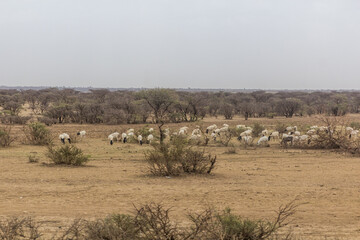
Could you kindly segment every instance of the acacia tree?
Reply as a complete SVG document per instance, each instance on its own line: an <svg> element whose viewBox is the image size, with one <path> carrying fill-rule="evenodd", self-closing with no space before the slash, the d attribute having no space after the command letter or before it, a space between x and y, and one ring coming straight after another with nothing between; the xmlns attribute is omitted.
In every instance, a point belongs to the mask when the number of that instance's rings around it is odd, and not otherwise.
<svg viewBox="0 0 360 240"><path fill-rule="evenodd" d="M277 107L279 114L283 115L287 118L291 118L300 108L301 107L301 103L300 100L291 98L288 98L278 102Z"/></svg>
<svg viewBox="0 0 360 240"><path fill-rule="evenodd" d="M171 107L176 101L176 96L173 90L163 89L158 88L156 89L144 90L138 93L138 97L141 99L145 100L151 109L155 119L155 122L158 126L160 134L160 142L162 143L164 139L164 134L162 128L165 123L169 121L169 116L171 112Z"/></svg>

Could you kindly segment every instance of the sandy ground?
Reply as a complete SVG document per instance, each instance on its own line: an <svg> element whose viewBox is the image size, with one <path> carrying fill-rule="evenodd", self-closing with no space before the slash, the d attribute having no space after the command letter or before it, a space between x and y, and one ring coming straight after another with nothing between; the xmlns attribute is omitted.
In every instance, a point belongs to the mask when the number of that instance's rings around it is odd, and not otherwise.
<svg viewBox="0 0 360 240"><path fill-rule="evenodd" d="M68 223L75 218L98 218L113 213L131 213L133 206L151 202L160 202L172 209L172 217L180 222L186 222L186 213L192 211L200 211L209 206L221 209L228 207L232 208L233 212L249 218L272 218L280 205L285 204L297 198L301 205L294 216L293 223L289 225L293 232L303 239L360 239L360 159L330 150L281 149L278 143L272 142L270 147L247 149L237 145L237 154L225 154L227 148L213 145L206 149L218 157L217 167L211 176L155 177L148 175L147 166L144 160L144 152L151 147L132 144L116 143L111 147L105 137L112 131L125 129L131 126L55 125L50 128L55 135L63 131L73 133L84 128L89 134L76 145L92 156L86 167L49 167L40 163L49 161L45 158L46 147L22 145L21 125L14 127L13 131L19 137L12 147L0 150L0 216L32 216L43 222L44 227L54 228ZM290 120L297 125L314 123L317 119L309 118L295 118ZM202 123L219 122L234 124L243 123L242 119L227 121L220 119L210 119ZM41 159L39 163L28 164L28 157L32 151ZM287 119L262 119L262 123L273 126L279 121L290 121ZM132 125L139 129L140 125Z"/></svg>

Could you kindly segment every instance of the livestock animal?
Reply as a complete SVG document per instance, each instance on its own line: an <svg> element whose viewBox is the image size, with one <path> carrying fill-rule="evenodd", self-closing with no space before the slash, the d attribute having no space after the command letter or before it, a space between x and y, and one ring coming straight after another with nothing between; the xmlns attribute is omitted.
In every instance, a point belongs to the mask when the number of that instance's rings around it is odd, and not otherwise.
<svg viewBox="0 0 360 240"><path fill-rule="evenodd" d="M80 131L76 134L82 138L85 137L86 133L86 131L84 130Z"/></svg>
<svg viewBox="0 0 360 240"><path fill-rule="evenodd" d="M63 144L65 144L65 140L68 140L69 143L71 143L71 139L69 135L67 133L63 133L59 135L59 138Z"/></svg>
<svg viewBox="0 0 360 240"><path fill-rule="evenodd" d="M137 139L138 139L139 144L142 145L143 143L143 139L142 135L138 135Z"/></svg>

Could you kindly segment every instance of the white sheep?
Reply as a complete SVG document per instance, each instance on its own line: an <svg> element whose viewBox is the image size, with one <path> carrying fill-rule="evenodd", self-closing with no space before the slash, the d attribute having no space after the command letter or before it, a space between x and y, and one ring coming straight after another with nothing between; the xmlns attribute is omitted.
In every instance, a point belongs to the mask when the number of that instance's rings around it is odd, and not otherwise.
<svg viewBox="0 0 360 240"><path fill-rule="evenodd" d="M155 130L153 128L149 128L148 132L149 130L149 133L151 133Z"/></svg>
<svg viewBox="0 0 360 240"><path fill-rule="evenodd" d="M213 132L217 127L217 125L215 124L208 126L206 130L206 134L210 133L208 132Z"/></svg>
<svg viewBox="0 0 360 240"><path fill-rule="evenodd" d="M126 133L122 133L121 138L122 142L125 143L127 142L127 134Z"/></svg>
<svg viewBox="0 0 360 240"><path fill-rule="evenodd" d="M119 133L118 132L114 132L116 133L113 133L108 136L108 138L110 141L110 145L113 145L113 141L116 139L117 142L118 140Z"/></svg>
<svg viewBox="0 0 360 240"><path fill-rule="evenodd" d="M244 125L236 125L236 129L245 129L247 127Z"/></svg>
<svg viewBox="0 0 360 240"><path fill-rule="evenodd" d="M138 135L137 139L138 139L139 144L142 145L143 143L143 139L142 135Z"/></svg>
<svg viewBox="0 0 360 240"><path fill-rule="evenodd" d="M217 134L213 132L212 134L211 132L211 136L214 141L216 141Z"/></svg>
<svg viewBox="0 0 360 240"><path fill-rule="evenodd" d="M247 130L243 132L240 134L241 137L248 136L252 135L252 130Z"/></svg>
<svg viewBox="0 0 360 240"><path fill-rule="evenodd" d="M351 127L346 127L345 129L348 134L350 134L354 129Z"/></svg>
<svg viewBox="0 0 360 240"><path fill-rule="evenodd" d="M151 134L147 136L147 140L149 143L150 145L152 141L153 141L154 137L154 136Z"/></svg>
<svg viewBox="0 0 360 240"><path fill-rule="evenodd" d="M70 144L71 142L70 136L66 133L63 133L59 135L59 138L63 144L65 144L65 140L69 140L68 141Z"/></svg>
<svg viewBox="0 0 360 240"><path fill-rule="evenodd" d="M265 136L269 135L268 129L267 131L266 129L261 132L261 136Z"/></svg>
<svg viewBox="0 0 360 240"><path fill-rule="evenodd" d="M192 135L201 135L201 130L198 128L197 128L192 131Z"/></svg>
<svg viewBox="0 0 360 240"><path fill-rule="evenodd" d="M257 145L269 143L267 142L270 140L270 136L264 136L262 137L258 140Z"/></svg>
<svg viewBox="0 0 360 240"><path fill-rule="evenodd" d="M272 138L275 140L275 139L279 139L280 137L280 133L277 131L275 131L271 133L270 136Z"/></svg>
<svg viewBox="0 0 360 240"><path fill-rule="evenodd" d="M186 133L185 129L180 129L178 134L181 135L186 135Z"/></svg>
<svg viewBox="0 0 360 240"><path fill-rule="evenodd" d="M311 135L309 136L314 135L316 134L316 130L314 129L309 129L311 130L307 131L307 135Z"/></svg>
<svg viewBox="0 0 360 240"><path fill-rule="evenodd" d="M359 131L360 130L354 130L350 132L349 138L352 139L356 139L358 135Z"/></svg>
<svg viewBox="0 0 360 240"><path fill-rule="evenodd" d="M130 133L134 133L134 129L130 128L132 129L128 129L127 131L128 135Z"/></svg>
<svg viewBox="0 0 360 240"><path fill-rule="evenodd" d="M183 127L182 128L181 126L180 131L183 131L186 135L187 133L189 128L185 126Z"/></svg>
<svg viewBox="0 0 360 240"><path fill-rule="evenodd" d="M80 131L76 134L82 138L85 137L86 133L86 131L84 130Z"/></svg>
<svg viewBox="0 0 360 240"><path fill-rule="evenodd" d="M298 131L295 131L294 134L296 136L300 136L302 134Z"/></svg>
<svg viewBox="0 0 360 240"><path fill-rule="evenodd" d="M240 136L237 138L239 141L243 141L246 145L250 145L251 144L253 140L252 136Z"/></svg>

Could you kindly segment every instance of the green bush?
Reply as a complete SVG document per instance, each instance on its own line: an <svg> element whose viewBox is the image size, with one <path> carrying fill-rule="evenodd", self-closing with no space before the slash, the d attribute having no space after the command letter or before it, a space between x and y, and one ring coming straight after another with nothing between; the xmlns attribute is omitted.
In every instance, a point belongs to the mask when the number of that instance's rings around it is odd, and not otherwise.
<svg viewBox="0 0 360 240"><path fill-rule="evenodd" d="M264 126L258 123L254 123L254 125L252 127L253 130L252 131L253 136L255 137L259 136L261 132L265 129Z"/></svg>
<svg viewBox="0 0 360 240"><path fill-rule="evenodd" d="M73 145L66 145L56 148L52 147L54 146L49 146L48 151L46 155L48 158L56 164L63 164L68 165L79 166L84 164L89 161L89 156L84 155L81 149L80 149Z"/></svg>
<svg viewBox="0 0 360 240"><path fill-rule="evenodd" d="M351 122L350 124L350 128L351 127L354 129L359 130L360 128L360 122Z"/></svg>
<svg viewBox="0 0 360 240"><path fill-rule="evenodd" d="M288 235L281 237L277 234L278 230L289 223L289 219L295 212L297 206L292 202L278 210L273 221L259 220L250 220L233 213L228 209L220 213L210 208L198 213L190 213L188 217L191 223L181 226L178 225L171 216L171 208L165 208L163 205L154 203L146 204L139 207L135 207L134 213L129 215L121 214L114 214L102 219L85 221L87 220L77 219L67 227L61 227L51 239L102 240L106 239L111 240L180 240L188 239L191 240L240 240L291 239ZM30 218L11 218L9 219L0 219L0 239L40 239L42 235L40 225Z"/></svg>
<svg viewBox="0 0 360 240"><path fill-rule="evenodd" d="M0 147L7 147L15 140L12 136L11 138L11 127L1 127L0 130Z"/></svg>
<svg viewBox="0 0 360 240"><path fill-rule="evenodd" d="M44 124L37 122L36 122L28 124L24 129L24 132L28 141L31 143L29 144L38 145L47 145L51 143L51 138L49 130L48 130Z"/></svg>
<svg viewBox="0 0 360 240"><path fill-rule="evenodd" d="M188 146L186 139L180 136L175 136L169 143L155 144L153 145L153 149L146 152L145 155L145 159L149 165L150 172L155 175L168 176L175 175L179 175L183 173L196 173L201 174L206 173L210 173L214 167L216 160L216 156L206 155L204 151L194 150Z"/></svg>

